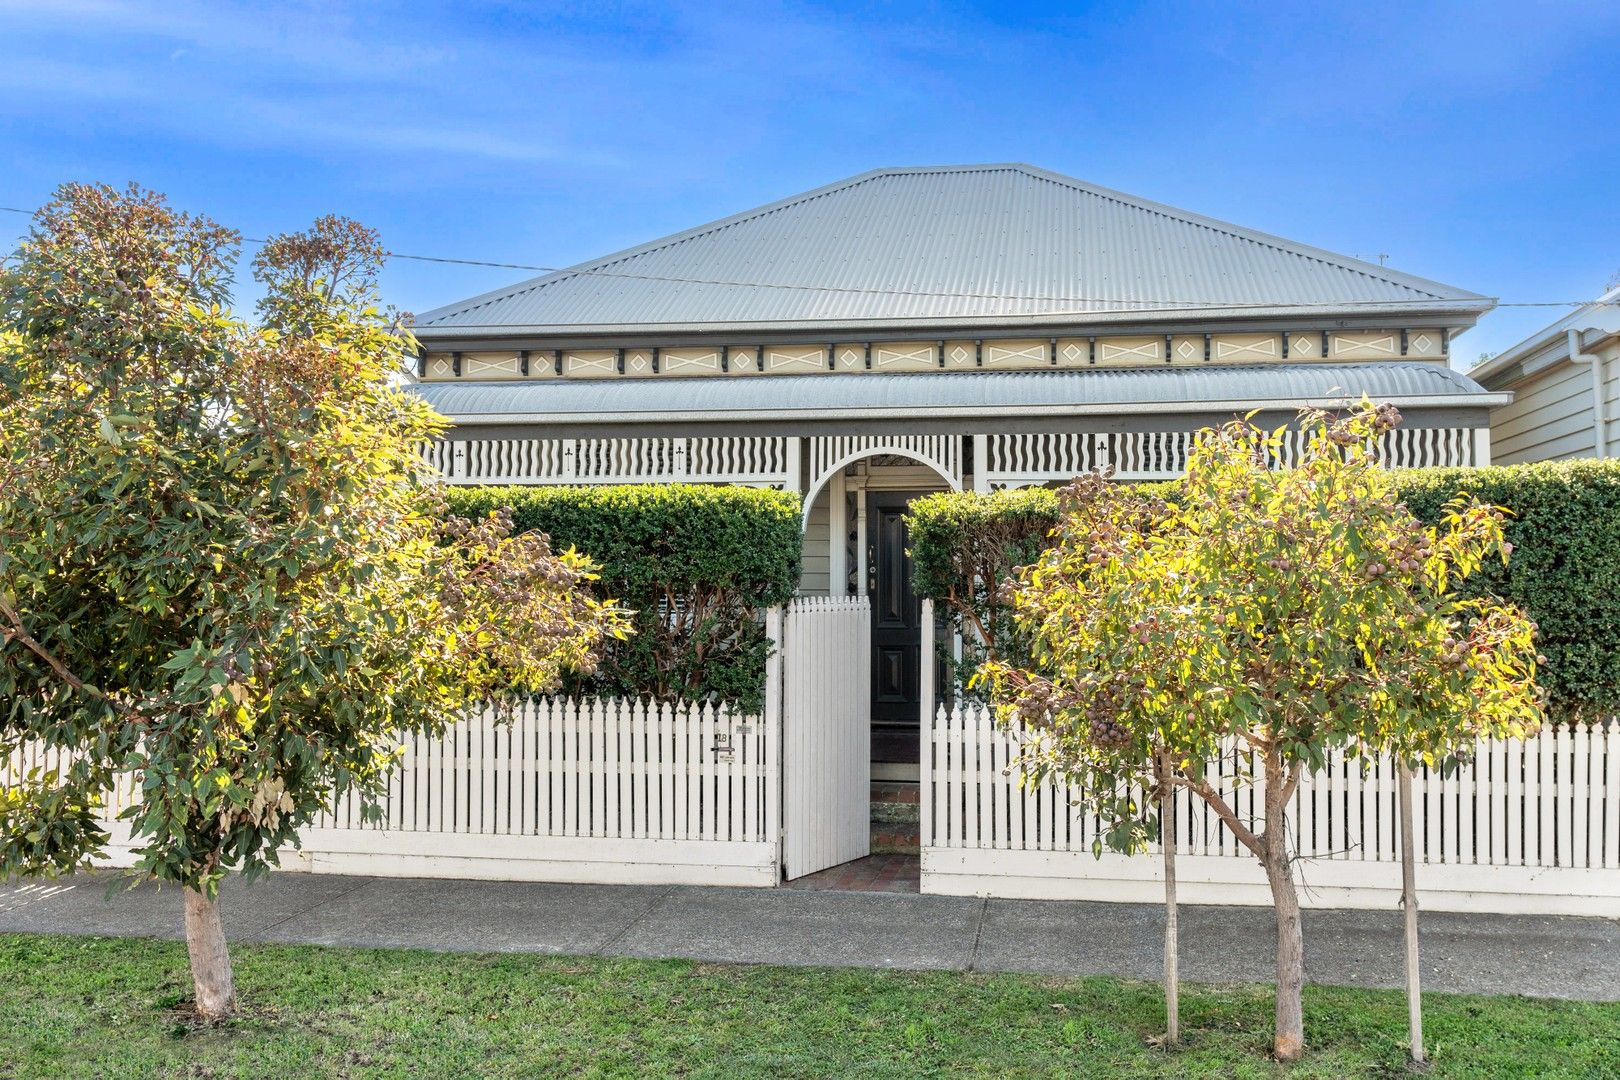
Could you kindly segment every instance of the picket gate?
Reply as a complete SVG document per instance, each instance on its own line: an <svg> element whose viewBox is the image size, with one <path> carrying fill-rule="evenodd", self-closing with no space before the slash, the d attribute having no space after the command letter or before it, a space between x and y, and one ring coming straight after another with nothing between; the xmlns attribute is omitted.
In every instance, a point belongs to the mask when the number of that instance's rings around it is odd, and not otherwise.
<svg viewBox="0 0 1620 1080"><path fill-rule="evenodd" d="M800 597L789 606L782 641L784 736L784 813L783 860L785 878L790 880L867 855L870 849L870 617L869 601L863 597Z"/></svg>

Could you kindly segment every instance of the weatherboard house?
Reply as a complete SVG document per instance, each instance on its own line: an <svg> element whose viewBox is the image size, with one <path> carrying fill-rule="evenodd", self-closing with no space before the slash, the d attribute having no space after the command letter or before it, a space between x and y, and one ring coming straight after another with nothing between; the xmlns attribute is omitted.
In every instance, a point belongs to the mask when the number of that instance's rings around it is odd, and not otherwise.
<svg viewBox="0 0 1620 1080"><path fill-rule="evenodd" d="M452 484L585 484L674 481L767 485L803 492L805 543L803 594L870 597L871 747L876 775L914 776L918 754L920 608L910 592L903 510L916 495L946 489L988 490L1059 481L1103 465L1121 479L1173 477L1182 470L1194 431L1252 410L1283 424L1303 406L1341 406L1365 396L1399 405L1406 419L1384 448L1392 465L1471 465L1489 462L1489 410L1511 396L1487 391L1449 365L1450 341L1493 306L1490 298L1017 163L876 170L575 266L429 311L418 318L419 392L455 425L433 454Z"/></svg>

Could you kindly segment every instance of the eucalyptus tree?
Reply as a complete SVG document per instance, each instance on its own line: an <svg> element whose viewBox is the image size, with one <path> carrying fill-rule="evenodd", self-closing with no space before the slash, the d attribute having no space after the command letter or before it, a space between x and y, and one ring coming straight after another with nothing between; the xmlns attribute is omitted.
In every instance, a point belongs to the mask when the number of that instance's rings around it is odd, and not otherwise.
<svg viewBox="0 0 1620 1080"><path fill-rule="evenodd" d="M1185 788L1204 802L1265 869L1277 923L1275 1055L1286 1062L1303 1054L1303 938L1287 810L1303 777L1322 768L1330 751L1446 766L1483 738L1525 735L1541 721L1534 625L1518 608L1491 599L1462 599L1454 587L1492 556L1509 557L1499 509L1458 498L1448 505L1438 528L1424 527L1401 502L1374 452L1377 439L1400 421L1396 409L1365 405L1344 418L1306 415L1310 445L1296 468L1272 469L1281 436L1238 421L1205 433L1190 456L1185 483L1168 500L1093 476L1071 487L1051 546L1020 573L1011 598L1015 628L1032 644L1027 662L993 661L984 668L1001 718L1023 730L1023 766L1032 776L1054 771L1076 782L1106 828L1099 843L1123 852L1141 851L1158 830L1156 795ZM1236 781L1264 790L1258 814L1248 819L1205 771L1218 756L1237 769Z"/></svg>
<svg viewBox="0 0 1620 1080"><path fill-rule="evenodd" d="M180 885L199 1012L213 1018L232 1011L236 996L216 895L225 874L260 875L338 793L354 794L370 817L401 752L399 732L439 730L497 689L547 689L565 668L588 668L600 641L623 630L622 612L590 595L591 563L535 534L512 535L503 516L441 525L435 482L419 451L443 420L396 384L415 342L376 301L381 249L372 231L335 217L264 244L252 267L265 296L252 323L229 310L237 234L206 219L177 212L151 191L70 184L36 214L31 231L0 275L0 758L28 743L59 750L64 766L15 778L0 790L0 873L55 874L80 866L107 846L106 793L120 783L134 792L124 817L139 876Z"/></svg>

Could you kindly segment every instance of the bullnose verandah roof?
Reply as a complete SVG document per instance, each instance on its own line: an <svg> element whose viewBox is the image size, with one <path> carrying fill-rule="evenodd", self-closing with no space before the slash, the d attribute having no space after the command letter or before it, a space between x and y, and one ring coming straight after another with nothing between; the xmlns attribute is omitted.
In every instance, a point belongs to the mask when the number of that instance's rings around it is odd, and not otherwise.
<svg viewBox="0 0 1620 1080"><path fill-rule="evenodd" d="M1119 322L1132 319L1272 317L1354 312L1367 314L1480 313L1493 304L1484 296L1021 164L879 169L617 253L427 312L418 317L417 332L424 341L570 332L650 331L803 330L825 326L850 328Z"/></svg>
<svg viewBox="0 0 1620 1080"><path fill-rule="evenodd" d="M1318 364L896 374L833 374L768 377L422 383L412 389L458 425L525 423L632 423L824 418L1053 416L1136 412L1174 412L1347 405L1364 397L1406 405L1483 407L1501 403L1464 374L1431 362L1386 362L1355 365Z"/></svg>

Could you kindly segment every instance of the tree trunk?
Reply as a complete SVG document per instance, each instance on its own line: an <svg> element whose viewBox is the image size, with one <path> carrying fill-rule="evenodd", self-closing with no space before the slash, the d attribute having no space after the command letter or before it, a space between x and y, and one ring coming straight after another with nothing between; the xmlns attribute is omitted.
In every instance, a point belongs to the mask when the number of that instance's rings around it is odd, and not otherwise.
<svg viewBox="0 0 1620 1080"><path fill-rule="evenodd" d="M1408 997L1411 1059L1418 1064L1426 1063L1423 1042L1419 958L1418 916L1415 882L1415 860L1411 770L1402 762L1399 773L1399 802L1403 883L1402 902L1405 920L1405 960L1406 988Z"/></svg>
<svg viewBox="0 0 1620 1080"><path fill-rule="evenodd" d="M195 989L197 1011L202 1017L212 1020L222 1019L234 1013L236 1005L233 974L217 902L201 892L188 888L184 891L186 940Z"/></svg>
<svg viewBox="0 0 1620 1080"><path fill-rule="evenodd" d="M1175 792L1169 781L1169 768L1167 763L1162 791L1161 834L1164 862L1166 912L1163 979L1167 1017L1166 1046L1173 1047L1179 1043L1179 973L1178 950L1178 913L1177 909Z"/></svg>
<svg viewBox="0 0 1620 1080"><path fill-rule="evenodd" d="M1286 808L1281 800L1284 781L1281 770L1267 768L1266 831L1262 842L1266 853L1263 861L1273 899L1277 933L1274 1056L1282 1062L1296 1061L1303 1055L1304 1045L1302 998L1304 960L1300 908L1286 838Z"/></svg>
<svg viewBox="0 0 1620 1080"><path fill-rule="evenodd" d="M1283 1062L1297 1061L1302 1055L1304 1047L1302 1004L1303 966L1303 946L1299 904L1290 862L1285 858L1268 858L1265 868L1273 897L1277 934L1274 1057Z"/></svg>

